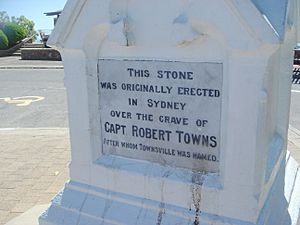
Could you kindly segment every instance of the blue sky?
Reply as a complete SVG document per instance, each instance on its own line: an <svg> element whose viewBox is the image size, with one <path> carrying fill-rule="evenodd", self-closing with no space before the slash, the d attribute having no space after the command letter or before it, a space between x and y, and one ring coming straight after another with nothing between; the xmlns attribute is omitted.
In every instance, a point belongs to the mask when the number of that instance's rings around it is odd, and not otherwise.
<svg viewBox="0 0 300 225"><path fill-rule="evenodd" d="M44 12L48 12L55 11L63 9L64 6L67 0L0 0L0 11L6 11L9 15L10 16L14 16L18 17L22 15L35 22L35 28L36 30L43 29L53 29L53 17L44 15Z"/></svg>

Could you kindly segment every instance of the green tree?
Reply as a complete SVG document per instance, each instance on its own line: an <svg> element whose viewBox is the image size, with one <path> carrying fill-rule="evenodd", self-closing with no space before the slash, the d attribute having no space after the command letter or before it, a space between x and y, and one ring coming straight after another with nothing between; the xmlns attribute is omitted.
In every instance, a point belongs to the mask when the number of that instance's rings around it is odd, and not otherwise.
<svg viewBox="0 0 300 225"><path fill-rule="evenodd" d="M6 23L3 29L3 31L6 35L8 39L9 43L9 47L11 47L15 45L23 39L27 37L27 30L23 27L15 23L11 22L7 23Z"/></svg>
<svg viewBox="0 0 300 225"><path fill-rule="evenodd" d="M0 11L0 29L3 29L5 23L9 22L10 20L9 16L8 16L7 12L3 11Z"/></svg>
<svg viewBox="0 0 300 225"><path fill-rule="evenodd" d="M0 11L0 22L4 22L5 23L10 21L10 19L6 11Z"/></svg>
<svg viewBox="0 0 300 225"><path fill-rule="evenodd" d="M9 44L7 36L5 34L1 29L0 31L0 50L4 50L8 48Z"/></svg>
<svg viewBox="0 0 300 225"><path fill-rule="evenodd" d="M21 26L25 28L27 30L28 36L33 36L35 40L38 35L37 31L34 28L35 24L34 21L28 19L24 16L23 15L17 18L16 19L16 23Z"/></svg>
<svg viewBox="0 0 300 225"><path fill-rule="evenodd" d="M5 24L10 23L15 23L23 27L27 30L27 34L28 36L32 36L35 41L39 33L35 30L35 25L34 21L31 20L22 15L23 16L18 17L12 16L10 18L6 11L0 11L0 29L3 29Z"/></svg>

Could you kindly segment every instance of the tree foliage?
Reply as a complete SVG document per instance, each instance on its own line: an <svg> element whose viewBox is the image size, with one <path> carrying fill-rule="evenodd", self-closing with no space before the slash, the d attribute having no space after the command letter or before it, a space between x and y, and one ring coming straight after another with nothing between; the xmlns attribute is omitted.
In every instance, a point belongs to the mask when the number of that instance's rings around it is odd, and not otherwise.
<svg viewBox="0 0 300 225"><path fill-rule="evenodd" d="M23 15L17 18L11 19L13 23L14 22L23 27L27 30L28 34L28 36L34 36L36 37L38 35L37 30L36 32L34 28L35 24L34 21L28 19L24 16Z"/></svg>
<svg viewBox="0 0 300 225"><path fill-rule="evenodd" d="M5 24L12 23L18 24L20 26L26 29L27 33L27 35L31 37L32 36L35 41L39 33L35 30L35 25L34 21L31 20L22 15L23 16L17 17L13 16L11 17L10 18L6 11L0 11L0 29L4 29Z"/></svg>
<svg viewBox="0 0 300 225"><path fill-rule="evenodd" d="M27 37L27 30L23 27L15 23L11 22L7 23L6 23L3 29L3 31L6 35L8 39L9 45L9 47L11 47L15 45L22 40Z"/></svg>
<svg viewBox="0 0 300 225"><path fill-rule="evenodd" d="M8 22L10 21L10 19L6 11L0 11L0 22L5 22L3 23Z"/></svg>
<svg viewBox="0 0 300 225"><path fill-rule="evenodd" d="M8 49L9 43L8 39L4 32L1 30L0 31L0 50L3 50Z"/></svg>

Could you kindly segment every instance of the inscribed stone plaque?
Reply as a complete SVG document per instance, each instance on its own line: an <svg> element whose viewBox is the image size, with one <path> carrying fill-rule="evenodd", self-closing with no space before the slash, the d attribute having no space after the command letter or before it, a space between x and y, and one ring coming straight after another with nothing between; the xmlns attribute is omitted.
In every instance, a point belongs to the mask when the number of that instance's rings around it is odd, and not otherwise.
<svg viewBox="0 0 300 225"><path fill-rule="evenodd" d="M100 114L103 154L110 154L145 160L166 165L188 168L198 171L215 172L219 171L220 130L221 118L222 83L222 63L214 63L184 62L161 61L117 60L99 59L99 73Z"/></svg>

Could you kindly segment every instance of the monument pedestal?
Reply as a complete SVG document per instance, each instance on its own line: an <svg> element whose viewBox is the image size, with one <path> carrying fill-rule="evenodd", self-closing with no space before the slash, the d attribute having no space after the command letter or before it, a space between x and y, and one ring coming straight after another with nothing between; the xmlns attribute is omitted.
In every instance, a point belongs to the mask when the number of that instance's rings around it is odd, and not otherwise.
<svg viewBox="0 0 300 225"><path fill-rule="evenodd" d="M55 197L50 208L40 217L40 223L45 225L68 224L159 224L203 224L226 225L230 224L235 225L290 224L297 224L297 220L299 216L300 200L300 174L298 173L299 165L288 153L286 157L282 162L278 174L256 221L251 222L233 217L222 216L202 211L202 204L211 205L211 209L215 210L215 197L222 188L216 177L203 175L196 177L191 171L158 166L150 172L146 165L142 162L134 160L127 160L117 157L104 157L100 163L104 168L103 174L112 174L114 179L112 179L107 183L115 183L115 179L120 180L120 175L132 174L134 185L129 186L136 195L132 195L121 192L115 191L108 185L107 189L71 181L67 183L65 189ZM137 197L140 191L145 192L152 197L156 195L159 197L163 196L163 201L146 198ZM236 194L233 199L237 204L241 203ZM112 161L118 169L110 169ZM179 201L167 203L165 199L171 199ZM245 209L239 211L240 215L244 215ZM140 178L143 179L140 185L136 183ZM161 188L153 187L157 183ZM184 207L180 206L183 202L187 205ZM110 186L114 186L118 187L122 186L110 184ZM145 179L148 187L145 187ZM188 202L186 196L190 197ZM167 194L166 187L169 187ZM136 172L138 167L140 172ZM132 179L129 175L128 179Z"/></svg>
<svg viewBox="0 0 300 225"><path fill-rule="evenodd" d="M295 170L286 163L286 151L292 64L292 48L295 43L298 2L294 0L286 0L284 5L276 12L271 11L272 4L249 1L162 1L103 1L68 1L49 42L60 48L65 67L65 81L68 97L72 158L70 168L70 180L61 194L56 197L48 210L40 218L40 225L77 224L194 224L271 225L294 224L287 207L291 202L284 187L289 183L285 174Z"/></svg>

